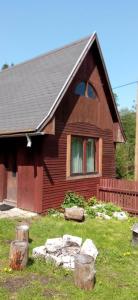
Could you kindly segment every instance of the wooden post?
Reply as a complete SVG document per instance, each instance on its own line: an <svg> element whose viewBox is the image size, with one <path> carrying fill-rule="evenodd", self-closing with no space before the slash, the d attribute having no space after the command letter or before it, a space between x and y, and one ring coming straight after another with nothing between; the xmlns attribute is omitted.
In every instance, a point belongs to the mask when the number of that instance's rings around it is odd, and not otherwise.
<svg viewBox="0 0 138 300"><path fill-rule="evenodd" d="M16 240L11 242L9 258L9 266L14 270L21 270L27 265L28 259L28 242L24 241L20 241Z"/></svg>
<svg viewBox="0 0 138 300"><path fill-rule="evenodd" d="M96 274L94 267L94 258L88 255L82 254L80 254L76 256L75 261L74 280L76 286L86 290L89 290L94 288L95 280L95 272Z"/></svg>
<svg viewBox="0 0 138 300"><path fill-rule="evenodd" d="M137 89L136 104L136 127L135 142L135 180L138 181L138 82L137 84Z"/></svg>
<svg viewBox="0 0 138 300"><path fill-rule="evenodd" d="M27 241L28 243L29 239L29 226L27 224L23 224L16 227L16 240L23 241Z"/></svg>

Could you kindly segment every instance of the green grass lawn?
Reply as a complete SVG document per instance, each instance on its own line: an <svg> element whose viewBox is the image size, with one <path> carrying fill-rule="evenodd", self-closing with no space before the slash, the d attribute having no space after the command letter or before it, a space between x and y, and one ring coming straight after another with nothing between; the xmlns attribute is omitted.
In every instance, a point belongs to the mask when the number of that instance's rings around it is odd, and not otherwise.
<svg viewBox="0 0 138 300"><path fill-rule="evenodd" d="M30 259L27 268L23 271L15 271L11 273L5 272L3 268L8 267L8 260L10 243L15 237L15 227L21 220L0 220L0 300L11 299L17 299L21 300L30 299L48 299L91 300L138 300L138 248L131 247L131 227L134 222L138 222L138 219L132 218L124 222L113 220L108 221L96 219L91 219L87 220L83 223L76 223L64 220L60 218L49 217L40 217L30 220L30 237L33 241L29 244L30 252ZM48 237L50 238L62 236L64 234L70 234L79 236L84 239L89 238L93 240L99 250L99 254L96 263L96 284L94 290L90 291L84 291L75 287L73 280L73 273L40 260L35 261L31 260L32 249L37 246L43 245Z"/></svg>

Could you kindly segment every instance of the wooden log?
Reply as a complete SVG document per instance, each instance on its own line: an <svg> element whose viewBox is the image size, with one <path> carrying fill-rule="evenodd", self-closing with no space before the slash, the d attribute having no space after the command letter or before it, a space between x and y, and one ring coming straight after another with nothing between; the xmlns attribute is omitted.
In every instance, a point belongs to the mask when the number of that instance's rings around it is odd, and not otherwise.
<svg viewBox="0 0 138 300"><path fill-rule="evenodd" d="M21 224L23 225L18 225L16 228L16 240L23 241L27 241L28 243L29 239L29 226L26 224Z"/></svg>
<svg viewBox="0 0 138 300"><path fill-rule="evenodd" d="M72 207L70 208L65 208L64 216L66 220L69 220L82 221L84 220L84 209L79 207Z"/></svg>
<svg viewBox="0 0 138 300"><path fill-rule="evenodd" d="M28 242L26 241L22 241L16 240L11 242L9 258L9 266L14 270L21 270L26 267L28 260Z"/></svg>
<svg viewBox="0 0 138 300"><path fill-rule="evenodd" d="M84 254L80 254L75 257L75 264L74 277L74 281L76 286L82 289L89 290L90 290L94 288L95 280L95 273L94 262L94 258L88 255Z"/></svg>
<svg viewBox="0 0 138 300"><path fill-rule="evenodd" d="M135 223L132 228L132 245L134 246L138 246L138 223Z"/></svg>

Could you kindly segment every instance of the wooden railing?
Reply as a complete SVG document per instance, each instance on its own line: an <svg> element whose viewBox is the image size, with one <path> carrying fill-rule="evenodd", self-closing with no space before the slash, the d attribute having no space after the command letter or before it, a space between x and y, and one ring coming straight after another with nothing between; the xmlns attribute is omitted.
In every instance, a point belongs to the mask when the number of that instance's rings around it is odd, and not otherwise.
<svg viewBox="0 0 138 300"><path fill-rule="evenodd" d="M117 205L118 205L125 210L129 212L134 214L138 214L138 181L132 181L115 179L103 178L101 180L100 178L100 183L97 188L97 198L105 202L111 202Z"/></svg>

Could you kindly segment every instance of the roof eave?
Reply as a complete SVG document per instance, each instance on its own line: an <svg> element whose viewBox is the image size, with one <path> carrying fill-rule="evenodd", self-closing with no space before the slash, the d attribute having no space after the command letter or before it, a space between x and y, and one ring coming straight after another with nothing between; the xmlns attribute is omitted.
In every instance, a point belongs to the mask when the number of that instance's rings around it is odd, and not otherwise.
<svg viewBox="0 0 138 300"><path fill-rule="evenodd" d="M11 132L4 132L0 133L0 138L4 138L17 137L25 137L26 135L33 136L37 136L44 135L45 133L41 131L33 130L29 131L31 130L24 130L26 131Z"/></svg>

